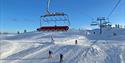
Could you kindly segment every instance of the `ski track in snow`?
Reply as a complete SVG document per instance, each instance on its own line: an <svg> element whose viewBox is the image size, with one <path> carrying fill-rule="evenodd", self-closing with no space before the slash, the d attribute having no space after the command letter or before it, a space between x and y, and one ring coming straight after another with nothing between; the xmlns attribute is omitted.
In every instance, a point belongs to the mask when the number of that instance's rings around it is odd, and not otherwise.
<svg viewBox="0 0 125 63"><path fill-rule="evenodd" d="M67 58L67 60L63 63L68 63L72 62L76 63L77 62L79 57L84 53L85 49L83 48L79 48L81 49L74 49L74 51L71 51L75 53L69 53L73 55L69 56L69 58ZM77 53L76 54L76 52L77 52Z"/></svg>
<svg viewBox="0 0 125 63"><path fill-rule="evenodd" d="M27 55L34 53L34 52L39 51L40 49L43 49L43 48L49 47L50 45L42 45L42 46L38 46L38 47L32 47L22 51L16 53L7 57L7 58L4 59L4 60L11 60L9 61L11 63L12 60L12 63L13 63L13 60L23 60L22 58ZM24 59L24 60L26 60Z"/></svg>

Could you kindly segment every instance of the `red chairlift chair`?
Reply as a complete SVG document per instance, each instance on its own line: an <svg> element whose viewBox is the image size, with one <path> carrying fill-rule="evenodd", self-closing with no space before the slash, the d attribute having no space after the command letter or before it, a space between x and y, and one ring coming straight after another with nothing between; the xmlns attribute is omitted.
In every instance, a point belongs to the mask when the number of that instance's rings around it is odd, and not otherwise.
<svg viewBox="0 0 125 63"><path fill-rule="evenodd" d="M68 15L65 14L63 13L53 13L53 14L48 14L48 15L41 16L42 20L41 22L45 23L44 22L50 22L51 21L51 22L57 22L58 21L59 22L63 21L63 22L67 22L68 23L68 25L62 25L62 26L58 25L55 23L55 25L52 25L52 26L47 26L47 25L46 26L41 26L40 28L37 29L37 31L66 31L69 30L69 24L71 23L69 21ZM59 16L64 17L62 19L58 18ZM53 20L52 18L54 18ZM51 17L51 18L50 17ZM50 18L50 19L49 18Z"/></svg>
<svg viewBox="0 0 125 63"><path fill-rule="evenodd" d="M46 14L42 16L41 15L40 26L41 27L37 28L37 31L67 31L69 28L70 23L69 20L68 15L63 13L64 12L49 12L49 9L51 0L48 0L47 3ZM41 24L46 22L55 22L55 24L50 26L48 25L43 26L43 25ZM66 21L68 24L69 25L60 25L56 24L56 22L60 22L60 24L62 20L65 24ZM63 17L61 19L58 17Z"/></svg>

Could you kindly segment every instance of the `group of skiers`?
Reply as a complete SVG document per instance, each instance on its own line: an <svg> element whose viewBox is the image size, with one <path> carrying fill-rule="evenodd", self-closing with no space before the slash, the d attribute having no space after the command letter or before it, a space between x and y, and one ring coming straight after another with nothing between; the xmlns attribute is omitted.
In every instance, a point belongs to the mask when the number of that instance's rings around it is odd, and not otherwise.
<svg viewBox="0 0 125 63"><path fill-rule="evenodd" d="M49 49L49 54L48 59L51 59L52 57L53 52L50 50ZM60 54L60 63L64 62L63 61L63 54ZM76 39L75 42L76 46L78 42L77 41Z"/></svg>
<svg viewBox="0 0 125 63"><path fill-rule="evenodd" d="M53 52L49 50L49 57L47 58L51 59L52 57ZM63 54L60 54L60 63L64 62L63 61Z"/></svg>

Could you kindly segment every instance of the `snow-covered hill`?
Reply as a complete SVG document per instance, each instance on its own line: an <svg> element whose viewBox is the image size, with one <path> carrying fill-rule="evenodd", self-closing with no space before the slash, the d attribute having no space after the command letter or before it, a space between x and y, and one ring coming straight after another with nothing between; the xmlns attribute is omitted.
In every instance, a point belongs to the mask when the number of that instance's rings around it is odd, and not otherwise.
<svg viewBox="0 0 125 63"><path fill-rule="evenodd" d="M12 34L0 35L0 63L59 63L59 55L62 54L64 55L63 62L64 63L125 63L125 29L103 29L103 32L100 36L98 28L94 30L70 30L66 32L30 32L19 34ZM52 58L50 59L48 59L48 52L50 49L53 53ZM75 44L75 40L78 40L78 44L76 46ZM114 34L115 32L115 36Z"/></svg>

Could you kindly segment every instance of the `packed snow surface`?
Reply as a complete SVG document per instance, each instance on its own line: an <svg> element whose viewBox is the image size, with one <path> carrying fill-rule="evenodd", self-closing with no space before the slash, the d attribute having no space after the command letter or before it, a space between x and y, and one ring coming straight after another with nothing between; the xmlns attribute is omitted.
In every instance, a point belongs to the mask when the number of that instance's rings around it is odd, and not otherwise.
<svg viewBox="0 0 125 63"><path fill-rule="evenodd" d="M101 34L99 34L99 30L98 29L92 30L70 30L66 32L30 32L19 34L5 34L7 35L1 34L0 37L0 63L60 63L60 54L63 54L63 62L61 63L125 63L125 29L121 29L123 28L119 29L103 29L103 33ZM48 55L49 50L52 51L52 58L48 58L49 53ZM78 42L78 44L75 44L75 40L79 41Z"/></svg>

